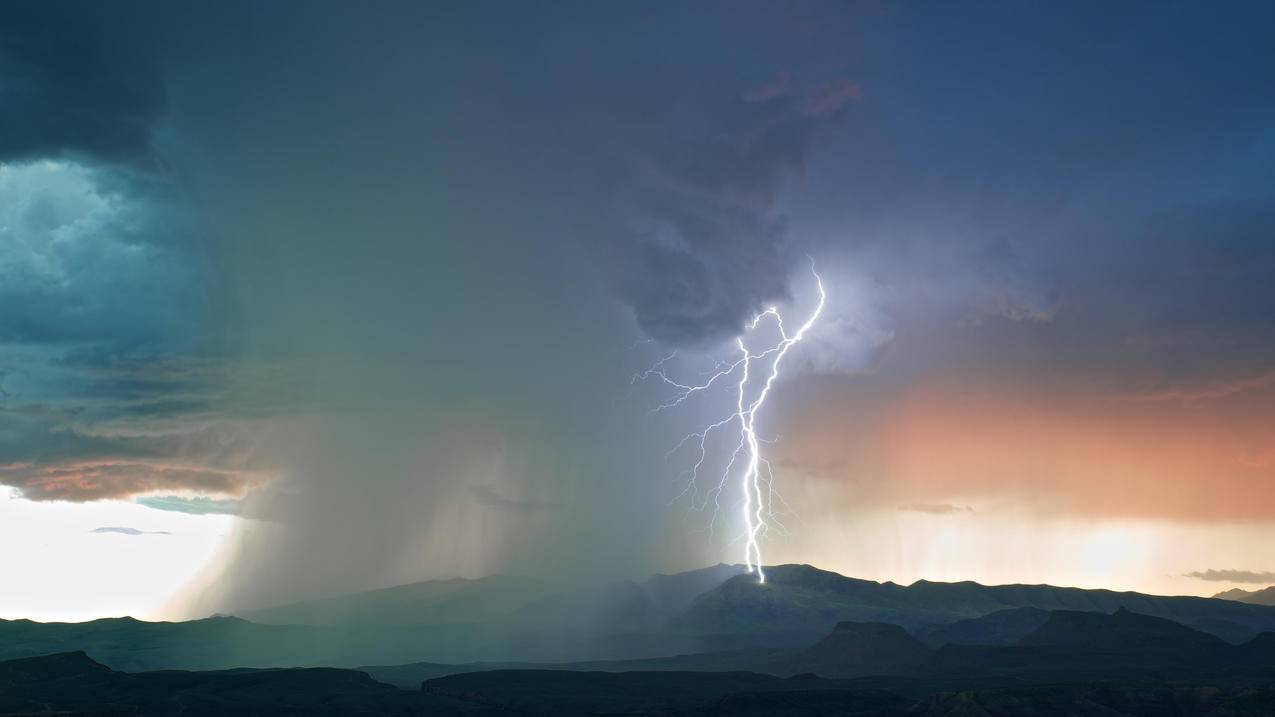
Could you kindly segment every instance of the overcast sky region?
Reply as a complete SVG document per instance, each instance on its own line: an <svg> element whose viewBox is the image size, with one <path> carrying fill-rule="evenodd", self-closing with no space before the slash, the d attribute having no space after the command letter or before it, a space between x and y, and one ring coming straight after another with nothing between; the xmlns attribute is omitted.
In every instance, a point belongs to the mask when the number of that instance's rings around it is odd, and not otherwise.
<svg viewBox="0 0 1275 717"><path fill-rule="evenodd" d="M631 379L667 356L667 370L690 378L710 372L757 313L772 306L802 317L816 304L812 260L828 293L824 313L789 359L759 425L785 506L785 530L766 537L767 563L801 562L868 579L1034 582L1200 595L1271 581L1275 536L1275 51L1272 3L507 2L211 3L6 2L0 17L0 538L18 549L0 593L0 618L187 617L432 578L510 573L633 577L743 559L733 507L717 525L681 497L690 454L675 447L734 400L713 390L666 412L667 384Z"/></svg>

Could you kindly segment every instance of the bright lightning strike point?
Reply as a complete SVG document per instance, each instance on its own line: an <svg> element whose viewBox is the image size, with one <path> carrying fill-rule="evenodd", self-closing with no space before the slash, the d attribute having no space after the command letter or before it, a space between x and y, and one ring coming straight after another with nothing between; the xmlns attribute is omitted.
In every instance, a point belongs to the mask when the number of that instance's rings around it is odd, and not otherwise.
<svg viewBox="0 0 1275 717"><path fill-rule="evenodd" d="M709 390L716 384L734 377L735 411L701 430L687 435L672 449L671 454L690 444L697 447L697 457L690 469L686 487L677 498L690 495L691 510L704 511L711 501L714 511L708 527L711 532L721 509L720 498L743 455L742 468L738 482L742 495L743 538L745 563L749 572L756 573L760 583L765 582L760 542L776 520L772 500L778 495L773 488L773 475L761 449L762 440L757 435L757 417L780 373L780 365L791 347L800 342L822 313L826 300L824 286L812 262L811 270L818 292L818 304L796 332L790 335L777 308L770 307L754 317L744 334L735 339L740 356L734 361L720 361L701 383L687 383L671 378L664 367L676 354L672 353L658 361L647 370L634 376L634 382L655 378L674 389L672 396L664 400L653 410L660 411L678 406L696 394ZM714 486L700 495L699 480L708 452L707 444L713 432L738 424L739 440ZM772 319L780 339L757 353L751 352L745 339L766 319ZM753 382L759 376L764 376L759 389ZM763 370L753 372L759 362Z"/></svg>

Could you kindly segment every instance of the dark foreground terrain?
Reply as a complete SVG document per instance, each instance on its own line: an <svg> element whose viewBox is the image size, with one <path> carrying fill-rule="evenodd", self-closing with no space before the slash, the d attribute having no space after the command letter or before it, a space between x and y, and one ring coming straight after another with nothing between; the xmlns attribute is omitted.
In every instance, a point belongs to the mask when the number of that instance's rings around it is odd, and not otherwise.
<svg viewBox="0 0 1275 717"><path fill-rule="evenodd" d="M221 617L182 623L149 623L125 618L70 624L0 621L0 702L0 715L875 715L903 717L1027 717L1042 715L1169 717L1275 717L1275 607L1221 599L1167 597L1043 586L917 583L907 586L858 580L804 566L777 566L764 586L731 565L716 568L563 594L543 582L505 579L424 583L264 611L251 620Z"/></svg>
<svg viewBox="0 0 1275 717"><path fill-rule="evenodd" d="M629 662L556 665L556 669L494 669L490 666L409 665L368 669L390 673L403 688L373 679L366 670L307 668L124 672L104 666L80 651L0 662L0 714L143 715L794 715L969 716L1094 715L1255 717L1275 714L1275 633L1265 633L1239 646L1170 620L1119 610L1113 614L1056 610L1009 644L945 644L934 649L894 624L844 622L816 643L803 648L724 652ZM455 673L403 685L413 669L426 674ZM1022 615L1011 615L1007 622L1023 627ZM1004 636L1004 626L996 622L995 634Z"/></svg>
<svg viewBox="0 0 1275 717"><path fill-rule="evenodd" d="M1074 715L1254 717L1275 714L1275 673L1250 673L1215 679L1054 681L1031 676L896 680L877 687L872 679L834 680L808 675L786 678L747 672L594 672L506 670L461 674L427 681L420 690L408 691L381 684L359 671L321 668L205 672L161 671L129 674L111 670L76 652L0 663L0 715L60 714L102 717L133 715L725 715L824 715L916 717ZM953 687L968 680L968 690Z"/></svg>

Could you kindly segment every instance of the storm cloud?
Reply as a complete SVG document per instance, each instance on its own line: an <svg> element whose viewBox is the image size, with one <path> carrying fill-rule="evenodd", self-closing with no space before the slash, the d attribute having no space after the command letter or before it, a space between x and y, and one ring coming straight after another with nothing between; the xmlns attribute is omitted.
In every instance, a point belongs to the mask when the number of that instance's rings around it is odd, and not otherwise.
<svg viewBox="0 0 1275 717"><path fill-rule="evenodd" d="M116 460L63 463L49 466L14 464L0 467L4 482L21 490L23 495L32 500L61 500L75 502L128 498L143 494L180 491L217 495L242 495L248 488L264 482L269 477L238 471L221 471L197 465L161 464Z"/></svg>
<svg viewBox="0 0 1275 717"><path fill-rule="evenodd" d="M652 417L653 387L629 385L652 343L675 346L694 376L759 308L807 300L807 254L817 262L830 294L825 316L792 358L767 420L778 480L813 485L800 515L837 505L839 527L863 507L954 516L1001 497L1047 511L1218 523L1269 518L1271 384L1275 99L1257 88L1270 61L1270 8L1071 4L1041 7L819 3L389 3L368 6L233 2L174 12L158 4L18 3L0 21L0 383L0 482L31 500L131 500L156 509L262 517L239 522L207 608L277 602L434 577L555 569L623 576L720 561L730 536L707 539L674 508L679 468L663 458L702 414ZM1182 454L1200 435L1216 441L1207 461L1185 462ZM1208 498L1221 474L1242 490Z"/></svg>
<svg viewBox="0 0 1275 717"><path fill-rule="evenodd" d="M706 110L707 114L687 128L668 121L648 142L629 152L626 185L619 199L627 228L618 286L632 306L638 326L648 336L670 345L711 345L740 334L746 322L769 304L791 298L788 283L795 259L777 203L785 180L801 172L820 127L834 121L849 102L860 97L858 86L844 80L805 94L785 78L747 91Z"/></svg>
<svg viewBox="0 0 1275 717"><path fill-rule="evenodd" d="M5 100L0 106L0 162L26 161L51 158L86 157L115 162L144 163L150 160L151 136L165 105L165 85L154 53L155 39L140 30L147 20L132 7L119 14L116 9L89 2L47 3L19 2L8 4L0 21L0 72Z"/></svg>

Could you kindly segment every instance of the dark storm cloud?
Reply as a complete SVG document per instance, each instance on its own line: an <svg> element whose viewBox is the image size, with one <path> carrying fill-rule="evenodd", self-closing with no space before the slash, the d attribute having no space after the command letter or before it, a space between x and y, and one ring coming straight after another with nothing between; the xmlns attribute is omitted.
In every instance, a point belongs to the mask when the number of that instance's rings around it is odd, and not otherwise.
<svg viewBox="0 0 1275 717"><path fill-rule="evenodd" d="M181 347L196 332L190 321L201 312L205 283L202 260L188 219L161 196L137 183L120 181L113 171L64 161L44 161L25 164L0 164L0 302L7 308L0 316L0 343L58 347L68 353L58 361L85 361L94 356L106 358L140 348L151 354Z"/></svg>
<svg viewBox="0 0 1275 717"><path fill-rule="evenodd" d="M1233 582L1263 584L1275 583L1275 572L1228 569L1210 569L1203 571L1195 571L1187 573L1184 576L1208 581Z"/></svg>
<svg viewBox="0 0 1275 717"><path fill-rule="evenodd" d="M80 2L20 2L7 3L0 17L0 153L0 162L80 155L111 161L141 161L149 158L152 133L165 105L165 89L159 69L150 54L155 41L140 34L135 9L111 4Z"/></svg>
<svg viewBox="0 0 1275 717"><path fill-rule="evenodd" d="M1011 3L982 3L982 13L965 6L901 7L880 16L861 34L868 46L853 75L864 85L866 98L812 163L808 191L795 200L793 232L838 237L820 248L838 254L868 295L864 303L896 336L888 372L907 375L968 371L1033 384L1081 377L1148 393L1179 386L1226 384L1270 371L1268 357L1275 348L1275 285L1271 281L1275 194L1275 94L1254 90L1273 56L1261 29L1274 19L1271 5L1249 3L1211 10L1185 3L1127 3L1117 8L1081 3L1052 8L1047 17Z"/></svg>
<svg viewBox="0 0 1275 717"><path fill-rule="evenodd" d="M766 304L788 298L788 277L792 262L784 222L775 207L785 179L801 172L818 130L836 118L847 103L860 97L858 86L843 79L804 95L785 78L746 91L715 108L701 108L708 113L696 122L665 124L651 145L640 145L629 154L630 175L621 182L629 187L620 201L627 212L627 239L620 279L623 295L632 304L638 326L649 336L667 344L711 344L739 334L745 323Z"/></svg>
<svg viewBox="0 0 1275 717"><path fill-rule="evenodd" d="M0 12L0 306L0 370L4 375L0 412L0 484L13 486L29 499L82 501L125 498L158 491L240 495L264 475L245 466L240 409L230 410L223 399L233 360L223 349L212 304L209 237L155 147L156 132L168 105L166 40L177 36L162 6L143 3L110 6L99 3L19 3Z"/></svg>

